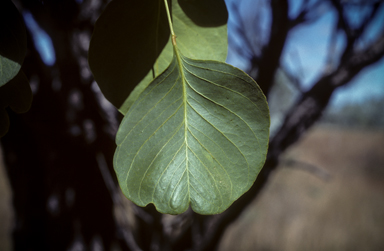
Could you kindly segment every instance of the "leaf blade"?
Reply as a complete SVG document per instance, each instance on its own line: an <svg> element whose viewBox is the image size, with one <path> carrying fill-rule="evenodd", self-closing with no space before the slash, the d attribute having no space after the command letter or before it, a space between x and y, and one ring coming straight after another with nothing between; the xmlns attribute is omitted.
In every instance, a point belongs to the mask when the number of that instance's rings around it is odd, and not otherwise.
<svg viewBox="0 0 384 251"><path fill-rule="evenodd" d="M264 162L268 143L269 123L268 107L264 96L254 81L240 70L221 62L196 60L179 55L177 50L169 67L144 90L125 117L119 129L116 140L118 146L114 158L114 165L122 190L129 199L142 207L152 202L161 213L177 214L186 210L190 204L194 211L203 214L215 214L223 211L247 190L253 183Z"/></svg>

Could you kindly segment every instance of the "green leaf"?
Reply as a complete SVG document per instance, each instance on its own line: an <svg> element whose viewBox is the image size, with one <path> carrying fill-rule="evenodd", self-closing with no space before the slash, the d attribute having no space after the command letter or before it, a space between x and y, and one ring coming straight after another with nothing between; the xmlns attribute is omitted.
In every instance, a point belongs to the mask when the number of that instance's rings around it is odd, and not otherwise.
<svg viewBox="0 0 384 251"><path fill-rule="evenodd" d="M4 136L8 132L9 126L9 118L5 108L9 106L12 110L18 113L22 113L26 112L30 109L32 101L32 92L28 80L22 71L20 70L18 74L8 83L0 88L0 137Z"/></svg>
<svg viewBox="0 0 384 251"><path fill-rule="evenodd" d="M265 97L255 81L242 71L225 63L214 61L194 60L182 55L176 49L170 66L141 93L124 118L118 131L116 140L117 148L114 158L114 165L120 186L127 197L139 206L144 206L152 202L159 212L173 214L183 213L190 205L195 212L202 214L216 214L222 212L251 187L265 161L268 144L269 130L269 111Z"/></svg>
<svg viewBox="0 0 384 251"><path fill-rule="evenodd" d="M173 50L170 38L170 34L163 0L147 0L137 1L115 0L109 4L96 23L89 50L89 65L100 88L107 99L118 108L121 113L125 114L132 104L153 79L166 69L172 59ZM226 28L227 12L224 0L196 0L192 1L184 0L173 0L172 5L172 11L175 22L174 28L178 36L178 43L186 56L198 59L225 60L227 51L227 32Z"/></svg>
<svg viewBox="0 0 384 251"><path fill-rule="evenodd" d="M105 97L118 108L121 106L133 88L145 77L152 67L160 53L167 43L169 36L169 29L164 10L164 4L159 0L142 0L138 1L122 0L115 0L110 2L97 21L95 27L90 44L89 53L89 62L90 68Z"/></svg>
<svg viewBox="0 0 384 251"><path fill-rule="evenodd" d="M11 0L2 0L0 3L0 87L4 85L17 75L20 69L24 59L26 52L26 33L23 21L17 9L14 5Z"/></svg>

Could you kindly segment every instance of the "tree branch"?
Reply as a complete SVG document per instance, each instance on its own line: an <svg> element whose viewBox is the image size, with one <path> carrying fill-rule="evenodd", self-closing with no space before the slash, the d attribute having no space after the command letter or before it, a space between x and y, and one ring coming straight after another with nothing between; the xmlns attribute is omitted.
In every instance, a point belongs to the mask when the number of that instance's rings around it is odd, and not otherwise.
<svg viewBox="0 0 384 251"><path fill-rule="evenodd" d="M290 20L288 14L289 5L287 0L271 0L270 2L272 13L272 23L270 36L269 43L264 47L262 51L262 55L260 59L261 64L257 65L258 69L258 75L256 76L251 75L256 81L267 97L273 81L275 73L279 65L280 59L287 37L288 33L290 29Z"/></svg>
<svg viewBox="0 0 384 251"><path fill-rule="evenodd" d="M290 21L290 27L291 29L296 26L300 24L307 23L307 24L311 23L315 21L321 16L318 12L317 14L318 9L324 2L319 0L314 2L306 1L304 2L300 11L298 15Z"/></svg>
<svg viewBox="0 0 384 251"><path fill-rule="evenodd" d="M372 4L372 9L370 13L361 23L357 28L353 28L348 21L348 19L345 14L344 10L346 5L350 4L359 4L357 3L347 3L349 2L344 3L339 0L330 0L331 4L333 5L336 10L338 14L338 18L337 29L342 31L346 34L347 44L343 52L341 59L344 62L348 56L353 53L353 51L356 41L360 38L367 27L374 19L377 16L379 7L384 3L382 2L376 2Z"/></svg>

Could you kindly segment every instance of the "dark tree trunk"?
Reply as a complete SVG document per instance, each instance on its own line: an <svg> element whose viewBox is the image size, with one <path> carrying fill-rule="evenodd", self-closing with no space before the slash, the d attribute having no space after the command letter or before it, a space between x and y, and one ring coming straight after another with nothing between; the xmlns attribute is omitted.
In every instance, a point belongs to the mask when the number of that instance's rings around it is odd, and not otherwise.
<svg viewBox="0 0 384 251"><path fill-rule="evenodd" d="M35 14L39 22L51 37L55 49L56 63L51 67L46 66L40 59L31 38L28 42L28 54L23 65L23 69L30 81L34 94L34 98L31 110L25 114L20 115L11 113L11 124L10 131L2 140L6 166L13 193L13 203L15 211L16 221L13 237L14 250L67 250L73 246L83 247L87 250L93 247L101 246L108 251L112 245L118 246L123 250L127 249L118 233L113 213L113 203L111 195L106 186L99 168L98 157L104 158L112 171L112 159L115 146L112 129L92 87L92 79L83 77L80 73L82 69L81 60L86 60L86 51L84 56L75 53L79 46L73 42L78 35L89 36L92 27L82 27L78 15L80 10L74 1L46 1L44 6L38 1L22 1L21 4Z"/></svg>

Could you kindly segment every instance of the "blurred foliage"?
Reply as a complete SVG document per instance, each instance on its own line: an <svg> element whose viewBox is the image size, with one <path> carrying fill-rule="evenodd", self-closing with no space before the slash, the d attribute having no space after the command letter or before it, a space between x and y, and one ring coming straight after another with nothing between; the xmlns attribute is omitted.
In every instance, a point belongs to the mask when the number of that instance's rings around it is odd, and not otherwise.
<svg viewBox="0 0 384 251"><path fill-rule="evenodd" d="M383 96L379 96L368 99L362 102L351 102L343 104L339 107L333 108L328 109L324 114L322 121L323 123L332 124L349 127L359 127L368 128L375 127L384 128L384 94Z"/></svg>

